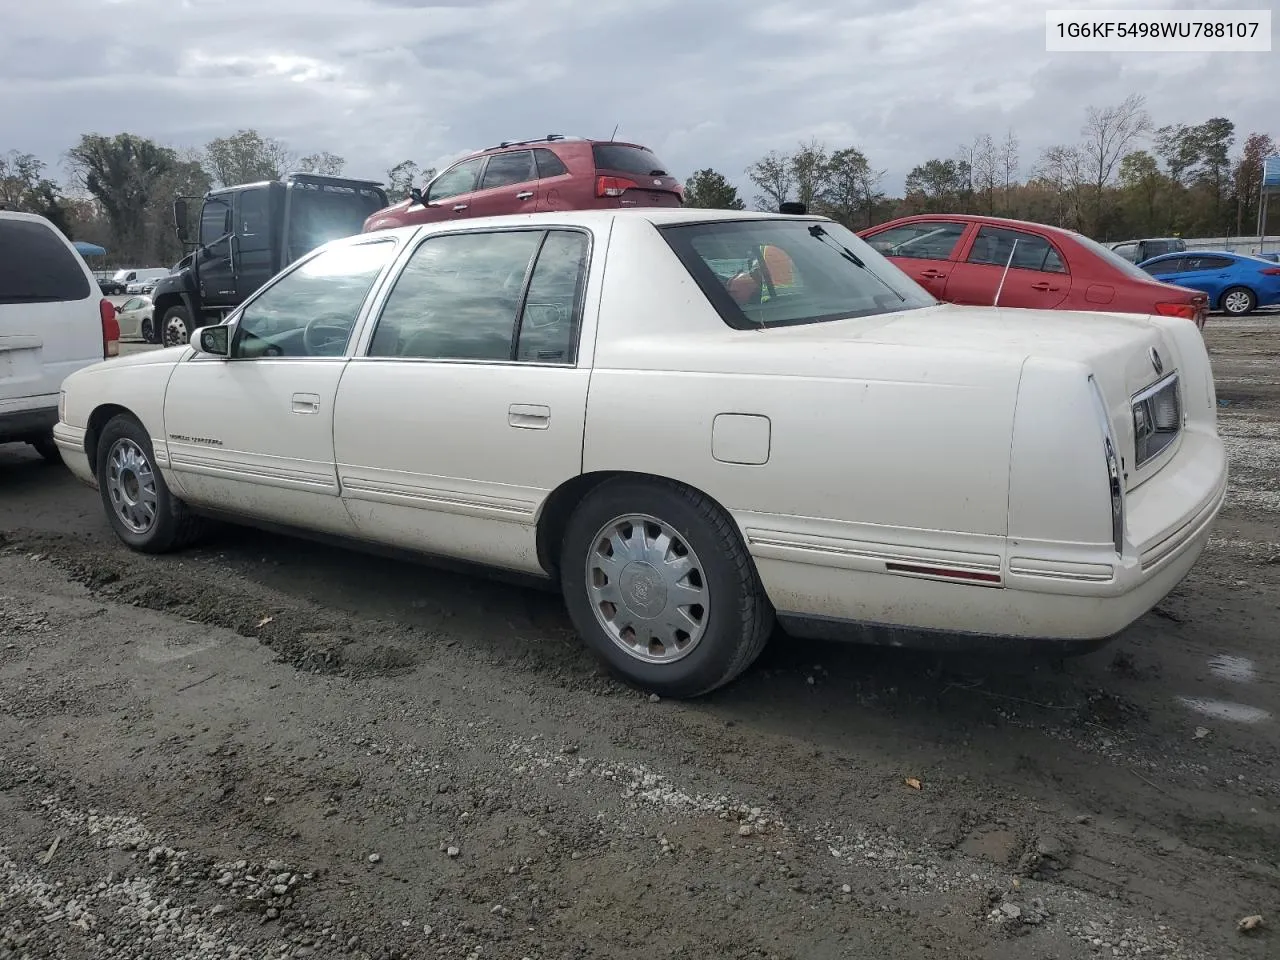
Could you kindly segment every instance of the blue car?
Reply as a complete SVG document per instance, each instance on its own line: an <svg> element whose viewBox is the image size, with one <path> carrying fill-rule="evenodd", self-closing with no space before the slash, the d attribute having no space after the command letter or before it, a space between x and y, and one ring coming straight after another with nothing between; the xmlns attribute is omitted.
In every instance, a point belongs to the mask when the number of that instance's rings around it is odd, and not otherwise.
<svg viewBox="0 0 1280 960"><path fill-rule="evenodd" d="M1244 316L1259 307L1280 304L1280 265L1261 257L1216 251L1186 251L1150 258L1139 265L1144 271L1162 282L1202 291L1208 295L1210 309L1223 312L1232 316Z"/></svg>

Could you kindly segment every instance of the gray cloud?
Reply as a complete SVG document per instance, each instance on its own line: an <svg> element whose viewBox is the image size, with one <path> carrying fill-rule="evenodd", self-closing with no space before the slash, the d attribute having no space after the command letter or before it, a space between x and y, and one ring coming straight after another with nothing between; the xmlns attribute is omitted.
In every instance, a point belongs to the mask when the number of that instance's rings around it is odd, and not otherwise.
<svg viewBox="0 0 1280 960"><path fill-rule="evenodd" d="M1280 70L1274 54L1218 55L1046 54L1043 16L1058 0L765 0L472 0L43 0L9 6L0 40L0 149L28 150L55 164L80 133L133 131L178 146L193 146L246 126L286 140L299 154L325 148L346 157L351 174L378 177L402 158L437 165L462 152L504 139L555 132L605 137L619 123L619 137L647 143L681 176L710 164L742 185L745 165L770 149L789 149L810 136L863 149L896 191L910 167L985 132L1000 140L1011 127L1021 139L1024 170L1047 145L1075 140L1088 106L1115 103L1132 91L1145 93L1155 123L1197 122L1222 113L1235 120L1240 137L1256 129L1271 132ZM1196 0L1194 7L1269 7L1260 0ZM1135 5L1157 8L1189 4L1159 0ZM1079 6L1115 7L1114 0L1092 0Z"/></svg>

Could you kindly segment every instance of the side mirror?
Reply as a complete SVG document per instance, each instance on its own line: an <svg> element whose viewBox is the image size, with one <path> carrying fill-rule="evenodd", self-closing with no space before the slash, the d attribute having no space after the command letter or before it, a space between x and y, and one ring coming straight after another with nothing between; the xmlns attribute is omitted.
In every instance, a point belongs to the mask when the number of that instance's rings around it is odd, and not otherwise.
<svg viewBox="0 0 1280 960"><path fill-rule="evenodd" d="M230 327L225 324L198 328L193 332L190 343L199 352L229 359L230 351Z"/></svg>
<svg viewBox="0 0 1280 960"><path fill-rule="evenodd" d="M118 304L114 304L114 310L117 315L121 314L122 309L122 305Z"/></svg>
<svg viewBox="0 0 1280 960"><path fill-rule="evenodd" d="M416 187L410 188L409 197L413 203L425 206L426 204L426 199L420 189Z"/></svg>
<svg viewBox="0 0 1280 960"><path fill-rule="evenodd" d="M180 198L173 201L173 209L175 230L178 238L182 243L186 243L188 239L188 212L186 200Z"/></svg>

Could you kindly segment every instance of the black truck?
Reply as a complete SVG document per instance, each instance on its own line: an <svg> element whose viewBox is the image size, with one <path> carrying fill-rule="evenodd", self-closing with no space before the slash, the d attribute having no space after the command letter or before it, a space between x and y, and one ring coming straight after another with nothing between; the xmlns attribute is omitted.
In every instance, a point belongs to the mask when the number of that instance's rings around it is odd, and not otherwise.
<svg viewBox="0 0 1280 960"><path fill-rule="evenodd" d="M387 194L379 182L290 172L275 180L215 189L201 198L177 198L173 204L175 228L182 243L193 248L153 290L153 323L144 326L144 336L152 342L172 346L187 343L194 328L217 323L284 267L329 240L359 233L369 214L388 205ZM188 200L201 200L197 236L189 238Z"/></svg>

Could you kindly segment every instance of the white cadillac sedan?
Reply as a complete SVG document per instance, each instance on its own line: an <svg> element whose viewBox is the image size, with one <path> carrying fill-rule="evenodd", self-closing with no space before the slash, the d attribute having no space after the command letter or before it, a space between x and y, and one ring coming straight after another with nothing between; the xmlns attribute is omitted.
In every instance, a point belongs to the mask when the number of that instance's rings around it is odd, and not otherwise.
<svg viewBox="0 0 1280 960"><path fill-rule="evenodd" d="M66 379L56 440L70 469L99 489L111 525L130 548L160 553L192 541L207 516L266 524L493 566L558 581L577 630L609 667L634 684L670 696L695 696L727 683L755 660L777 620L793 635L868 635L858 627L887 627L889 638L999 638L1028 644L1106 639L1156 605L1193 567L1224 497L1227 470L1208 355L1194 323L1171 318L943 306L844 227L824 218L694 210L637 210L476 219L359 235L322 246L265 285L219 326L201 328L188 345L101 362Z"/></svg>

